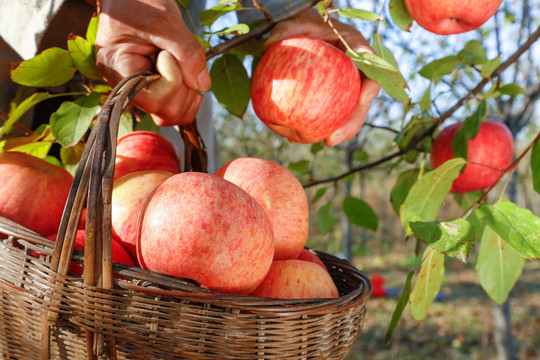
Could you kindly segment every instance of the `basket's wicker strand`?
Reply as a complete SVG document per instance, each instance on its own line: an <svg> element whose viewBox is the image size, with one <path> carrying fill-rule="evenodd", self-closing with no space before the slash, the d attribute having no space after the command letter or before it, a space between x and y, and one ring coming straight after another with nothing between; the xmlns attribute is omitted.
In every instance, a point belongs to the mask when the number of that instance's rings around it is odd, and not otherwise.
<svg viewBox="0 0 540 360"><path fill-rule="evenodd" d="M366 309L365 304L371 292L371 285L368 279L348 262L318 251L340 293L340 297L333 299L272 299L222 294L202 288L194 281L162 275L138 268L111 262L111 195L118 121L120 115L136 92L154 77L148 73L142 73L126 79L113 90L97 119L89 138L68 199L56 243L0 216L0 252L0 339L0 358L32 360L136 359L345 359L360 334ZM180 127L186 153L187 168L193 171L206 171L206 150L195 125ZM73 249L75 237L84 203L87 207L85 254ZM72 261L84 265L83 277L67 274ZM31 251L36 251L48 257L36 257Z"/></svg>

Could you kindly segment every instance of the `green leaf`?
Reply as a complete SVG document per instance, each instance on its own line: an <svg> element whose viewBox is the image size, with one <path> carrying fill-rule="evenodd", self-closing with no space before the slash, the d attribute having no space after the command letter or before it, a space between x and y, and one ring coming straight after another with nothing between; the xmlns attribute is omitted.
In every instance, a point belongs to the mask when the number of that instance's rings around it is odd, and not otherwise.
<svg viewBox="0 0 540 360"><path fill-rule="evenodd" d="M454 55L450 55L433 61L425 65L418 73L422 76L435 82L440 81L443 76L450 74L455 70L460 61L458 57Z"/></svg>
<svg viewBox="0 0 540 360"><path fill-rule="evenodd" d="M390 341L402 315L403 311L407 305L410 297L412 279L415 271L409 271L404 287L393 314L385 337L385 341L388 342Z"/></svg>
<svg viewBox="0 0 540 360"><path fill-rule="evenodd" d="M412 230L409 223L413 221L434 221L445 198L449 192L454 179L457 178L466 161L460 158L456 158L448 161L436 169L428 172L413 185L400 209L400 216L403 227L406 231L407 236L412 235Z"/></svg>
<svg viewBox="0 0 540 360"><path fill-rule="evenodd" d="M143 130L157 132L159 131L159 126L156 125L153 120L150 114L146 113L141 117L141 118L139 122L135 124L135 130Z"/></svg>
<svg viewBox="0 0 540 360"><path fill-rule="evenodd" d="M331 202L329 202L319 208L317 215L318 221L318 225L322 233L325 234L332 230L335 225L336 221L335 214L331 205Z"/></svg>
<svg viewBox="0 0 540 360"><path fill-rule="evenodd" d="M315 143L310 146L310 152L314 155L315 155L319 152L325 148L325 144L322 140L321 142Z"/></svg>
<svg viewBox="0 0 540 360"><path fill-rule="evenodd" d="M404 0L390 0L389 5L389 12L394 24L404 31L409 31L413 23L413 20L407 8Z"/></svg>
<svg viewBox="0 0 540 360"><path fill-rule="evenodd" d="M65 146L72 146L78 143L89 127L98 109L99 105L100 94L96 93L91 93L72 102L68 101L62 103L57 111L51 115L50 122L52 133L59 143Z"/></svg>
<svg viewBox="0 0 540 360"><path fill-rule="evenodd" d="M465 64L476 65L480 65L485 63L488 61L485 49L481 40L471 40L464 46L463 50L460 51L457 56L461 59L461 62Z"/></svg>
<svg viewBox="0 0 540 360"><path fill-rule="evenodd" d="M416 139L416 136L425 132L432 124L431 118L422 118L421 115L414 115L411 119L407 124L396 136L394 140L400 150L407 149L412 141ZM413 152L413 156L410 158L406 157L406 161L413 163L415 160L418 153L417 151L409 151L406 155Z"/></svg>
<svg viewBox="0 0 540 360"><path fill-rule="evenodd" d="M419 173L419 169L410 169L400 173L393 187L390 194L390 199L393 209L398 216L400 212L400 207L405 200L411 188L418 178Z"/></svg>
<svg viewBox="0 0 540 360"><path fill-rule="evenodd" d="M373 12L368 11L364 10L347 7L348 8L338 9L338 14L345 17L350 18L356 18L368 21L384 20L380 16Z"/></svg>
<svg viewBox="0 0 540 360"><path fill-rule="evenodd" d="M242 4L239 2L229 5L223 4L225 5L218 5L206 10L202 11L199 15L200 20L202 24L209 27L220 17L230 12L238 10L242 8Z"/></svg>
<svg viewBox="0 0 540 360"><path fill-rule="evenodd" d="M490 78L492 73L500 66L500 55L495 58L491 60L490 60L481 66L481 71L480 73L482 77L488 79Z"/></svg>
<svg viewBox="0 0 540 360"><path fill-rule="evenodd" d="M372 46L375 52L382 58L391 64L396 68L400 68L394 56L392 51L385 47L382 41L382 37L377 33L376 32L373 36L373 44Z"/></svg>
<svg viewBox="0 0 540 360"><path fill-rule="evenodd" d="M438 221L422 222L411 222L410 225L416 237L422 240L434 249L448 256L454 257L466 263L468 257L474 248L475 243L474 234L474 228L467 220L458 218L450 221L436 222Z"/></svg>
<svg viewBox="0 0 540 360"><path fill-rule="evenodd" d="M54 141L39 141L37 142L32 142L10 149L10 151L14 151L21 152L43 159L47 156Z"/></svg>
<svg viewBox="0 0 540 360"><path fill-rule="evenodd" d="M246 24L237 24L237 25L219 30L214 32L210 32L204 31L202 32L206 35L228 35L226 34L240 35L248 33L250 30L249 26Z"/></svg>
<svg viewBox="0 0 540 360"><path fill-rule="evenodd" d="M486 292L496 303L501 304L506 301L511 290L514 286L520 276L525 265L525 259L517 252L506 244L504 240L494 231L488 226L484 231L481 242L476 269L480 283Z"/></svg>
<svg viewBox="0 0 540 360"><path fill-rule="evenodd" d="M425 319L427 311L434 300L441 287L444 274L444 262L445 256L432 248L428 247L425 251L423 256L421 268L413 289L411 292L409 300L411 315L418 321Z"/></svg>
<svg viewBox="0 0 540 360"><path fill-rule="evenodd" d="M468 141L473 140L476 136L480 128L482 122L487 116L487 109L486 102L482 101L474 113L467 117L460 128L456 133L453 140L451 145L452 147L454 157L459 157L467 159L468 153Z"/></svg>
<svg viewBox="0 0 540 360"><path fill-rule="evenodd" d="M534 145L532 149L530 160L531 168L532 171L533 187L536 192L540 194L540 141L537 141Z"/></svg>
<svg viewBox="0 0 540 360"><path fill-rule="evenodd" d="M22 85L34 87L49 87L61 85L69 81L73 76L77 70L72 60L68 50L55 47L45 50L31 59L20 62L15 69L11 71L11 79L15 82Z"/></svg>
<svg viewBox="0 0 540 360"><path fill-rule="evenodd" d="M484 190L476 190L478 191L474 191L463 193L454 193L452 194L457 203L459 204L462 211L465 212L484 195Z"/></svg>
<svg viewBox="0 0 540 360"><path fill-rule="evenodd" d="M525 93L524 89L517 84L513 83L508 83L510 84L505 84L500 86L498 90L499 90L500 93L504 95L515 96Z"/></svg>
<svg viewBox="0 0 540 360"><path fill-rule="evenodd" d="M220 104L232 114L237 116L242 117L248 106L250 99L250 93L251 83L247 72L239 58L231 54L225 54L215 60L211 68L210 74L212 82L212 91Z"/></svg>
<svg viewBox="0 0 540 360"><path fill-rule="evenodd" d="M313 204L314 203L323 197L327 190L327 188L326 187L322 187L318 189L317 190L315 194L312 199Z"/></svg>
<svg viewBox="0 0 540 360"><path fill-rule="evenodd" d="M82 156L84 149L84 144L80 143L74 146L65 146L61 147L60 152L60 157L62 165L65 169L73 175L75 174L78 165Z"/></svg>
<svg viewBox="0 0 540 360"><path fill-rule="evenodd" d="M184 8L184 9L188 10L189 8L189 1L191 0L176 0L177 4L178 4Z"/></svg>
<svg viewBox="0 0 540 360"><path fill-rule="evenodd" d="M122 136L132 132L133 130L133 116L129 108L126 108L120 117L118 132L118 138L122 137Z"/></svg>
<svg viewBox="0 0 540 360"><path fill-rule="evenodd" d="M509 202L501 202L493 205L484 205L476 210L478 219L484 222L489 226L507 243L524 257L531 259L536 259L540 258L540 218L534 215L530 210L521 208L516 204Z"/></svg>
<svg viewBox="0 0 540 360"><path fill-rule="evenodd" d="M431 82L430 84L424 93L419 103L420 108L422 112L426 111L430 109L432 105L431 94Z"/></svg>
<svg viewBox="0 0 540 360"><path fill-rule="evenodd" d="M369 78L379 83L386 92L390 96L394 99L406 104L410 103L410 99L405 90L408 87L406 81L401 74L398 68L397 68L390 63L379 56L369 52L355 52L347 51L347 53L355 63L358 69L359 69Z"/></svg>
<svg viewBox="0 0 540 360"><path fill-rule="evenodd" d="M98 23L99 15L95 14L97 15L92 16L92 17L87 28L86 35L86 39L91 45L95 45L98 27Z"/></svg>
<svg viewBox="0 0 540 360"><path fill-rule="evenodd" d="M368 153L364 150L362 149L358 149L360 150L356 150L353 155L353 161L355 162L364 163L362 162L367 162L369 159L370 158Z"/></svg>
<svg viewBox="0 0 540 360"><path fill-rule="evenodd" d="M341 179L342 182L346 183L350 183L354 180L355 176L356 176L354 172L353 172L342 178Z"/></svg>
<svg viewBox="0 0 540 360"><path fill-rule="evenodd" d="M8 119L4 125L0 129L0 137L4 134L8 132L11 127L31 108L40 102L44 100L48 99L52 97L48 92L36 92L24 100L13 109L10 111Z"/></svg>
<svg viewBox="0 0 540 360"><path fill-rule="evenodd" d="M300 174L306 174L309 172L310 168L310 162L307 160L298 160L300 161L293 162L288 164L288 167L290 170Z"/></svg>
<svg viewBox="0 0 540 360"><path fill-rule="evenodd" d="M91 79L100 79L97 68L96 64L95 51L95 46L85 39L79 36L72 36L68 41L68 49L71 57L78 71L84 76Z"/></svg>
<svg viewBox="0 0 540 360"><path fill-rule="evenodd" d="M376 231L378 227L378 218L376 214L369 204L362 200L352 196L347 196L344 200L343 204L343 208L346 215L350 222L357 226L369 229Z"/></svg>

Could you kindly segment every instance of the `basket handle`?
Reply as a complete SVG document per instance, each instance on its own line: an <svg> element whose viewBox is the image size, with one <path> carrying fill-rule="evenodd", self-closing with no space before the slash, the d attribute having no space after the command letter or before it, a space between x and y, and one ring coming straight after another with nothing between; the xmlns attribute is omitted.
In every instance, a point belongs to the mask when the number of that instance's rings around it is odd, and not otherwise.
<svg viewBox="0 0 540 360"><path fill-rule="evenodd" d="M111 204L118 129L120 116L137 92L156 79L158 75L145 71L125 78L113 89L99 113L89 136L73 181L63 214L51 260L50 267L55 275L47 297L51 306L42 318L42 360L50 359L50 339L51 325L57 322L59 313L57 309L61 301L55 294L59 293L63 285L61 278L66 276L72 256L78 224L86 201L87 207L85 239L83 281L85 286L109 289L113 287ZM186 160L186 169L197 171L206 171L206 149L199 134L195 123L181 126L181 133L185 148ZM86 329L87 359L96 359L105 348L109 359L116 359L115 339L111 336L106 339ZM89 303L91 299L85 299L85 304Z"/></svg>

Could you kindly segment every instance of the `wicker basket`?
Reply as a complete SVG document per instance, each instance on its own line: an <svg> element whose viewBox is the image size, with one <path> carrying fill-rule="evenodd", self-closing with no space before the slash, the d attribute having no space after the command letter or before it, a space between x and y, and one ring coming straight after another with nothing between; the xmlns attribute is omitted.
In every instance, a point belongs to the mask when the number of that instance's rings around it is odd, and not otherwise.
<svg viewBox="0 0 540 360"><path fill-rule="evenodd" d="M131 97L152 78L145 73L127 79L114 90L99 115L91 134L69 198L56 243L4 218L0 219L0 265L0 358L5 359L274 359L345 359L360 335L366 310L365 305L371 291L370 281L348 262L324 253L318 254L327 267L341 295L335 299L281 300L222 294L208 290L189 280L176 278L114 263L110 259L110 195L114 162L117 119ZM185 131L186 155L194 170L204 170L205 152L191 127ZM74 235L85 200L88 204L85 254L73 250ZM67 272L71 260L85 265L83 276L73 276ZM32 249L51 256L44 258L31 256Z"/></svg>

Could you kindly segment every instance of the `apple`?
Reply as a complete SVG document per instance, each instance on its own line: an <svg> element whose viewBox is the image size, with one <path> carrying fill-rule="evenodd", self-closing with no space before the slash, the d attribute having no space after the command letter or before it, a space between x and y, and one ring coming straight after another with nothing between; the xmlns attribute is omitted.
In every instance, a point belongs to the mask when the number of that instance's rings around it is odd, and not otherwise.
<svg viewBox="0 0 540 360"><path fill-rule="evenodd" d="M279 260L273 262L268 274L255 291L251 293L252 296L287 299L320 298L335 298L339 297L339 293L335 284L327 271L315 263L301 260Z"/></svg>
<svg viewBox="0 0 540 360"><path fill-rule="evenodd" d="M474 191L490 187L498 181L501 175L501 171L507 168L512 164L514 144L512 134L506 125L498 121L483 121L476 137L472 140L468 140L468 161L471 161L466 166L464 171L454 180L451 191L455 193L462 193ZM445 128L436 136L432 144L431 159L433 169L438 167L448 160L453 158L452 142L456 133L462 125L462 123L456 123Z"/></svg>
<svg viewBox="0 0 540 360"><path fill-rule="evenodd" d="M237 185L257 200L267 214L273 226L275 247L274 260L295 259L300 255L307 241L309 226L309 218L307 197L302 185L294 175L284 167L270 160L246 157L233 160L218 169L214 174Z"/></svg>
<svg viewBox="0 0 540 360"><path fill-rule="evenodd" d="M405 0L405 3L412 18L423 28L435 34L444 35L463 33L477 29L495 14L503 0L477 0L473 1L453 0Z"/></svg>
<svg viewBox="0 0 540 360"><path fill-rule="evenodd" d="M117 145L115 163L115 173L114 178L115 180L129 173L138 171L151 170L157 170L168 171L174 173L179 173L181 169L180 163L173 145L168 139L157 133L150 131L134 131L119 138Z"/></svg>
<svg viewBox="0 0 540 360"><path fill-rule="evenodd" d="M174 174L170 172L149 170L130 173L116 180L113 185L111 210L112 214L112 230L114 235L125 248L136 258L137 254L136 250L137 236L137 226L140 212L143 206L144 201L149 194L160 184L166 179Z"/></svg>
<svg viewBox="0 0 540 360"><path fill-rule="evenodd" d="M137 253L141 267L159 273L195 280L202 286L209 289L234 294L247 294L254 290L263 279L270 268L274 254L274 242L272 225L264 210L255 199L239 187L215 175L195 172L186 172L170 177L160 184L148 198L142 211L138 234Z"/></svg>
<svg viewBox="0 0 540 360"><path fill-rule="evenodd" d="M0 215L20 224L44 236L48 236L57 232L61 221L64 209L73 180L73 176L63 168L36 157L20 152L2 152L0 156Z"/></svg>
<svg viewBox="0 0 540 360"><path fill-rule="evenodd" d="M262 122L275 132L295 143L315 143L325 139L345 122L351 114L359 99L361 83L359 72L354 63L345 53L332 45L320 40L303 37L293 37L279 41L270 47L262 57L254 72L251 91L251 98L253 109Z"/></svg>
<svg viewBox="0 0 540 360"><path fill-rule="evenodd" d="M310 249L304 248L298 257L297 260L299 260L311 262L316 264L327 270L326 266L325 265L314 251Z"/></svg>
<svg viewBox="0 0 540 360"><path fill-rule="evenodd" d="M117 263L121 263L130 266L136 266L134 261L132 257L126 249L113 237L112 240L112 261ZM85 237L85 230L78 229L77 231L74 245L74 249L84 251ZM69 271L77 275L82 275L83 271L83 266L75 262L70 263ZM56 242L57 234L48 236L47 238ZM38 257L43 254L37 252L33 252L32 255Z"/></svg>

